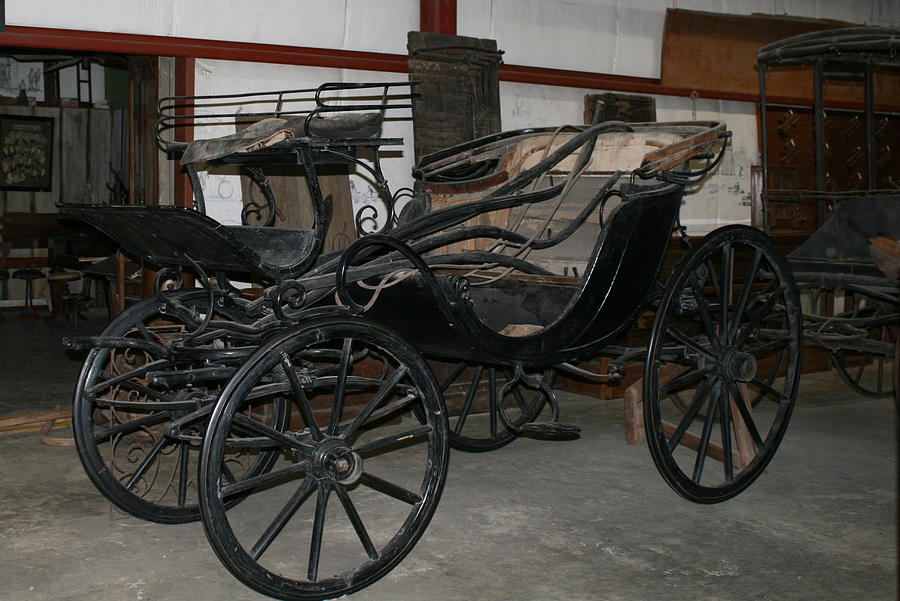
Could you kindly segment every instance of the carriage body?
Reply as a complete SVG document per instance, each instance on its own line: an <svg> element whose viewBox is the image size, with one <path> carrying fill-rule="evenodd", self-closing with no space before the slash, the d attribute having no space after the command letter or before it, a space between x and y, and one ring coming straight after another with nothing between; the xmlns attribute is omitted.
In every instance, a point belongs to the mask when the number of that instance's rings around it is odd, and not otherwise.
<svg viewBox="0 0 900 601"><path fill-rule="evenodd" d="M88 220L146 263L162 266L155 295L125 312L98 337L67 340L69 348L91 348L76 389L73 415L79 456L96 486L124 511L159 523L201 519L215 553L236 577L261 593L288 600L328 599L353 593L385 575L412 549L434 512L445 480L450 446L469 452L495 449L521 436L576 438L579 428L562 422L552 371L557 368L602 381L620 377L627 361L644 361L643 400L648 443L658 470L676 492L697 503L723 502L747 488L765 468L784 434L796 394L801 337L795 288L782 258L762 233L740 225L718 230L693 247L663 283L658 276L673 234L680 232L678 214L685 187L704 179L722 158L729 134L720 123L609 124L504 132L428 156L416 168L418 194L378 232L363 236L340 254L322 255L321 234L328 221L328 204L318 196L316 225L305 232L219 224L195 209L67 206L62 209ZM357 142L313 139L307 117L302 135L258 149L256 144L211 160L240 163L291 156L305 165L314 190L316 158ZM646 347L624 348L611 344L641 312L653 323ZM554 272L553 252L584 235L591 242L570 273ZM619 371L591 375L567 363L599 351L615 357ZM159 284L186 269L197 273L202 289L161 290ZM234 272L269 285L251 298L230 284ZM455 364L439 379L435 373L440 362ZM457 403L449 398L454 386L465 391ZM297 531L310 545L297 544Z"/></svg>

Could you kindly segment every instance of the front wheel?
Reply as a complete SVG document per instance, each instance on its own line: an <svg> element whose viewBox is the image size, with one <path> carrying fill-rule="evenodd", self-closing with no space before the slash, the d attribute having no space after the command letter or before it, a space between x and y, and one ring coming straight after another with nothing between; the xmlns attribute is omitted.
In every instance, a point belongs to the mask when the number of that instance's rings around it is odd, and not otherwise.
<svg viewBox="0 0 900 601"><path fill-rule="evenodd" d="M385 575L412 549L429 522L439 500L448 464L447 420L435 382L421 355L387 330L361 320L330 320L314 321L286 331L259 349L228 383L212 415L201 455L201 510L206 534L220 560L237 578L258 592L285 600L320 600L346 595L363 588ZM277 451L279 459L270 472L235 483L227 471L227 457L232 447L251 452ZM296 412L288 430L279 432L241 412L245 404L281 395L288 397ZM226 514L227 501L234 495L247 495L240 505Z"/></svg>
<svg viewBox="0 0 900 601"><path fill-rule="evenodd" d="M729 226L711 233L692 249L675 269L666 288L653 325L644 374L644 418L649 447L656 466L667 483L681 496L699 503L721 502L741 493L762 473L774 454L786 430L796 397L800 373L802 338L802 320L798 292L785 259L765 234L745 226Z"/></svg>

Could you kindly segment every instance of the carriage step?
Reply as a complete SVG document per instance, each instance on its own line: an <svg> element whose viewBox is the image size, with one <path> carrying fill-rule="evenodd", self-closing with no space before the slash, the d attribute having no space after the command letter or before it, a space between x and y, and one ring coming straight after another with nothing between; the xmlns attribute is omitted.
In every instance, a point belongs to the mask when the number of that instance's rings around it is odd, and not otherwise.
<svg viewBox="0 0 900 601"><path fill-rule="evenodd" d="M521 426L520 430L524 433L532 434L548 438L573 438L579 436L581 428L575 425L558 422L531 422Z"/></svg>

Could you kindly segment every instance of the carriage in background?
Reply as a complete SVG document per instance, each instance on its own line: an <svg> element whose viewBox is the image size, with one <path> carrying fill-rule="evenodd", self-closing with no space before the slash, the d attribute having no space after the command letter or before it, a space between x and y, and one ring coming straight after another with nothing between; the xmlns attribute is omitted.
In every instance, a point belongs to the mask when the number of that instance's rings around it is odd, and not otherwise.
<svg viewBox="0 0 900 601"><path fill-rule="evenodd" d="M800 228L813 234L787 257L803 296L805 340L825 350L838 373L855 392L875 398L896 393L898 373L898 329L900 325L900 158L896 150L900 119L891 109L900 92L900 30L870 27L822 31L793 37L762 48L757 56L760 75L763 172L762 219L768 233ZM813 111L771 100L769 78L786 69L795 85L801 85L800 73L811 73Z"/></svg>
<svg viewBox="0 0 900 601"><path fill-rule="evenodd" d="M797 393L802 337L799 299L789 267L765 233L745 226L719 228L692 247L663 281L660 268L673 234L685 234L678 217L684 189L706 178L720 160L730 135L722 123L619 123L504 132L429 155L416 166L417 190L398 214L377 161L365 167L382 189L389 215L383 226L335 254L321 252L332 206L316 184L316 164L335 160L362 165L357 152L384 144L374 127L391 107L391 85L327 84L315 92L313 108L246 138L193 146L207 161L246 166L265 190L264 166L280 163L304 165L317 212L308 230L222 225L195 208L66 205L63 210L98 227L140 260L160 267L156 294L124 312L98 337L66 339L67 347L91 349L76 387L73 420L79 455L93 483L119 508L144 519L173 524L200 518L216 554L237 578L261 593L284 599L327 599L364 589L397 565L421 537L440 499L451 446L466 451L489 451L522 436L574 438L580 429L563 421L551 374L557 369L601 380L620 378L630 362L643 363L645 421L651 456L664 479L679 495L699 503L723 502L745 490L765 469L784 435ZM544 253L585 235L593 241L571 273L557 273ZM191 123L195 116L176 112L203 103L234 105L244 97L175 98L160 123ZM346 111L323 99L325 92L382 89L380 100L351 102ZM618 345L619 336L639 315L653 324L645 346ZM611 358L609 372L588 375L571 361L599 353ZM441 392L461 377L470 378L461 401L449 409ZM455 364L446 377L436 378L429 361ZM590 189L589 202L571 206L574 188ZM236 288L236 278L263 284L257 294ZM200 288L179 287L184 270L196 275ZM476 388L486 378L488 401L476 403ZM569 215L564 227L547 227L558 215Z"/></svg>

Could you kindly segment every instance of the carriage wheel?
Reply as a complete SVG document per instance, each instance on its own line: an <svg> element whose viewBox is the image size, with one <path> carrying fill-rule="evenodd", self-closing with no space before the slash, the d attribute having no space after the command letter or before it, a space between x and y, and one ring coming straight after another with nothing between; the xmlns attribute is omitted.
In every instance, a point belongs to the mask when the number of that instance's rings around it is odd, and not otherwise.
<svg viewBox="0 0 900 601"><path fill-rule="evenodd" d="M286 331L262 347L228 383L211 417L209 431L203 445L201 467L203 520L208 538L221 561L240 580L260 593L287 600L325 599L350 594L381 578L411 550L431 519L442 490L448 462L447 424L439 393L424 359L413 349L383 328L361 321L318 320ZM232 447L279 450L280 459L269 473L234 484L222 469L223 459ZM248 399L258 400L274 394L288 394L296 414L288 431L281 433L240 414ZM224 504L233 494L248 494L247 499L226 514Z"/></svg>
<svg viewBox="0 0 900 601"><path fill-rule="evenodd" d="M800 374L802 323L798 293L784 258L764 234L746 226L728 226L708 235L678 264L666 288L651 333L644 376L644 413L649 447L656 466L667 483L682 496L695 502L712 503L729 499L748 487L768 464L784 435L794 403ZM679 406L675 398L689 399L686 409Z"/></svg>
<svg viewBox="0 0 900 601"><path fill-rule="evenodd" d="M200 518L195 481L201 436L218 389L203 385L166 391L148 383L148 373L178 371L200 366L188 361L169 361L151 347L147 349L95 349L90 351L83 365L73 400L73 432L77 450L86 472L96 487L120 509L142 519L164 523L180 523ZM149 298L127 309L104 329L101 337L135 340L165 346L180 338L193 324L190 315L167 308L156 298ZM275 457L271 454L251 457L235 453L229 460L236 477L254 475L265 470ZM282 400L253 406L253 413L277 429L283 427L286 419L286 403ZM208 305L207 291L183 293L177 297L186 308L202 313ZM172 429L174 420L186 421L182 428Z"/></svg>
<svg viewBox="0 0 900 601"><path fill-rule="evenodd" d="M856 293L854 300L854 309L848 316L860 319L878 319L883 317L888 321L894 313L893 323L886 322L866 328L868 335L862 342L872 342L884 348L883 352L871 352L864 350L839 349L831 351L830 358L837 372L849 387L861 395L876 398L891 397L894 393L894 380L900 358L896 357L895 349L898 336L898 326L896 320L897 309L883 302L866 303L867 297Z"/></svg>
<svg viewBox="0 0 900 601"><path fill-rule="evenodd" d="M432 369L444 366L446 374L440 381L440 388L448 410L451 448L467 452L483 452L497 449L509 443L518 437L519 433L505 425L501 410L515 428L535 420L547 403L547 396L540 388L532 389L520 382L506 386L513 377L512 369L461 362L454 365L432 362ZM534 378L547 386L552 385L554 374L551 369L539 374Z"/></svg>

